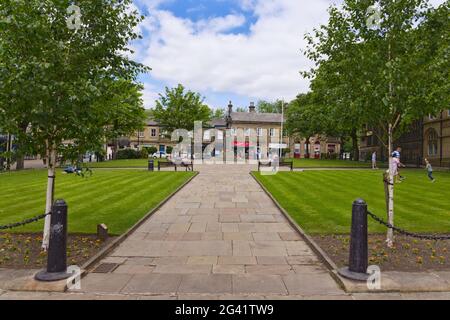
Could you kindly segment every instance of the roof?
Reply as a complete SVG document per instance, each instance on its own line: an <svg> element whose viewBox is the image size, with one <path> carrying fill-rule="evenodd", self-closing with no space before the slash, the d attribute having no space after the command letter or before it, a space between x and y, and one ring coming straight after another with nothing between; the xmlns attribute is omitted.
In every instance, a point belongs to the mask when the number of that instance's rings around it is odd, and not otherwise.
<svg viewBox="0 0 450 320"><path fill-rule="evenodd" d="M226 125L226 120L222 118L214 118L216 119L212 119L210 123L211 127L226 127L227 123Z"/></svg>
<svg viewBox="0 0 450 320"><path fill-rule="evenodd" d="M159 126L159 123L151 119L148 119L146 122L147 126Z"/></svg>
<svg viewBox="0 0 450 320"><path fill-rule="evenodd" d="M231 118L233 122L241 122L268 123L280 123L282 120L282 114L272 113L268 113L246 112L232 112L231 114Z"/></svg>

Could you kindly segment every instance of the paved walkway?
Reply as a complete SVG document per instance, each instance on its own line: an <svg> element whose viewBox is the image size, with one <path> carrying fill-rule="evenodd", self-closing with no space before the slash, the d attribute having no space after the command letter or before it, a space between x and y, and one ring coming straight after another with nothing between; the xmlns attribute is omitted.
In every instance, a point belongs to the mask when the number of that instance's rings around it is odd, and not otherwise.
<svg viewBox="0 0 450 320"><path fill-rule="evenodd" d="M196 166L201 173L158 211L106 258L99 263L118 263L117 267L110 273L90 273L82 281L82 291L92 294L161 295L168 297L185 298L200 296L223 298L291 297L296 298L308 297L349 298L337 285L311 250L292 228L279 210L249 174L251 167L246 165L232 166Z"/></svg>
<svg viewBox="0 0 450 320"><path fill-rule="evenodd" d="M412 293L360 293L346 294L339 288L315 255L290 226L284 217L249 174L251 166L197 167L201 173L148 220L113 252L100 263L112 263L116 268L107 273L91 273L82 279L82 290L60 293L3 291L1 283L15 278L29 276L36 272L32 270L0 270L0 300L11 299L86 300L97 299L317 299L376 299L437 299L450 300L450 292ZM409 274L410 279L419 275Z"/></svg>

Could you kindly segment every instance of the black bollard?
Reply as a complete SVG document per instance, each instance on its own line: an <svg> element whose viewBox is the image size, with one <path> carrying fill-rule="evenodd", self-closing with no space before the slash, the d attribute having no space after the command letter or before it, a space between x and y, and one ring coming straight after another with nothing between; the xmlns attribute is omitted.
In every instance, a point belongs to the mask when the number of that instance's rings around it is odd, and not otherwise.
<svg viewBox="0 0 450 320"><path fill-rule="evenodd" d="M67 220L68 206L64 200L57 200L53 206L51 216L51 222L49 243L47 263L47 269L40 272L35 275L35 279L41 281L57 281L69 278L72 274L67 273L67 264L66 260L67 244Z"/></svg>
<svg viewBox="0 0 450 320"><path fill-rule="evenodd" d="M154 171L154 160L152 159L151 158L148 162L148 171Z"/></svg>
<svg viewBox="0 0 450 320"><path fill-rule="evenodd" d="M349 267L339 270L339 274L345 277L353 280L364 281L368 280L369 274L367 273L368 263L368 235L367 212L367 205L365 201L360 198L353 203L352 212L352 220L350 244Z"/></svg>

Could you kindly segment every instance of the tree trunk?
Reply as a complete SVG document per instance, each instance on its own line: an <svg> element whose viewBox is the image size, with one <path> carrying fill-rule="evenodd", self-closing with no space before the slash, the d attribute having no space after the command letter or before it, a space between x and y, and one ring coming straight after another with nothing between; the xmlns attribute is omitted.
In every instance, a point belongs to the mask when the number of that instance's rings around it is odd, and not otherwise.
<svg viewBox="0 0 450 320"><path fill-rule="evenodd" d="M310 157L310 138L307 138L305 142L306 148L305 153L305 157L309 159Z"/></svg>
<svg viewBox="0 0 450 320"><path fill-rule="evenodd" d="M17 171L22 170L25 168L24 161L24 155L20 154L18 156L17 154L16 165L16 169Z"/></svg>
<svg viewBox="0 0 450 320"><path fill-rule="evenodd" d="M395 121L394 125L391 121L388 126L388 143L389 173L388 199L388 223L392 226L394 226L394 182L395 184L394 175L394 167L392 154L393 150L393 131L398 121ZM388 227L387 233L387 237L386 241L389 248L392 248L394 244L394 233L392 229ZM390 81L389 84L389 95L391 99L393 98L393 87L391 70L389 70ZM391 48L391 44L389 41L388 50L388 59L390 63L392 59ZM391 111L395 110L392 105L392 100L390 101L391 105L390 110ZM398 173L398 166L397 171Z"/></svg>
<svg viewBox="0 0 450 320"><path fill-rule="evenodd" d="M55 173L56 161L56 150L55 146L51 146L47 152L48 179L47 180L46 202L45 213L51 213L52 207L54 200ZM50 227L50 216L47 216L45 219L43 235L42 248L45 251L47 251L49 245Z"/></svg>
<svg viewBox="0 0 450 320"><path fill-rule="evenodd" d="M359 148L358 137L356 129L353 129L351 134L353 153L353 160L355 161L359 161Z"/></svg>
<svg viewBox="0 0 450 320"><path fill-rule="evenodd" d="M18 149L19 151L17 154L16 165L16 170L23 170L25 167L24 162L24 158L25 156L20 152L20 145ZM27 134L26 133L28 127L28 123L26 122L20 124L20 129L23 134Z"/></svg>
<svg viewBox="0 0 450 320"><path fill-rule="evenodd" d="M389 173L388 197L388 210L387 215L388 219L388 223L394 226L394 171L392 154L393 150L393 131L392 124L389 124L388 135L388 139ZM393 230L389 228L387 232L387 237L386 242L388 247L393 247L394 239L394 235Z"/></svg>

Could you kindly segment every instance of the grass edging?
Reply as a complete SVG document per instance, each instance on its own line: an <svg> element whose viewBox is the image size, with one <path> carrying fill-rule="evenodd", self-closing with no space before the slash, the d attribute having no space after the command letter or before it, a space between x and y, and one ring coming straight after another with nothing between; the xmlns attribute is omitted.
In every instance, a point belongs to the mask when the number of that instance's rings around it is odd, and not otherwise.
<svg viewBox="0 0 450 320"><path fill-rule="evenodd" d="M348 292L348 291L344 283L338 274L338 267L319 245L298 225L292 218L289 214L279 203L272 195L267 189L256 177L252 171L250 174L253 178L283 214L290 224L300 235L326 266L328 269L330 274L333 278L344 291Z"/></svg>
<svg viewBox="0 0 450 320"><path fill-rule="evenodd" d="M105 247L87 261L81 266L81 277L85 276L87 273L95 264L109 253L125 240L138 228L154 214L158 210L172 198L176 194L195 178L200 172L194 172L194 175L187 180L174 191L164 199L156 206L150 211L134 225L119 237L115 239Z"/></svg>

